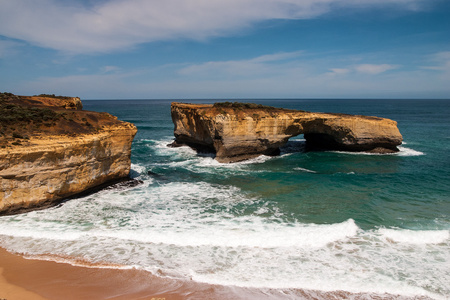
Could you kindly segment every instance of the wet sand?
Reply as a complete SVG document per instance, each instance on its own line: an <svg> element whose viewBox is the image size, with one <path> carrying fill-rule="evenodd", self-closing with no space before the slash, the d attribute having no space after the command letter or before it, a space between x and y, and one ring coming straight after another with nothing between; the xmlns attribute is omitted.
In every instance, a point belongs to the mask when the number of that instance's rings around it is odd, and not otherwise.
<svg viewBox="0 0 450 300"><path fill-rule="evenodd" d="M90 299L128 299L173 300L186 299L323 299L413 299L405 296L382 294L351 293L340 291L329 292L293 289L261 289L214 285L188 281L161 278L141 270L85 267L45 260L27 259L19 255L11 254L0 247L0 300L50 300L63 299L67 300ZM427 297L414 297L414 299L430 299Z"/></svg>
<svg viewBox="0 0 450 300"><path fill-rule="evenodd" d="M118 269L74 266L70 264L38 259L27 259L19 255L9 253L4 249L0 248L0 300L44 300L63 299L67 300L90 299L148 299L159 300L200 299L268 299L263 291L256 289L239 288L199 283L192 281L188 281L160 278L145 271L133 269Z"/></svg>
<svg viewBox="0 0 450 300"><path fill-rule="evenodd" d="M143 271L133 270L103 269L80 267L76 267L69 264L23 258L21 256L12 254L0 248L0 299L14 300L23 299L29 300L60 299L143 299L161 298L169 300L184 299L189 296L190 291L183 289L183 282L161 279Z"/></svg>

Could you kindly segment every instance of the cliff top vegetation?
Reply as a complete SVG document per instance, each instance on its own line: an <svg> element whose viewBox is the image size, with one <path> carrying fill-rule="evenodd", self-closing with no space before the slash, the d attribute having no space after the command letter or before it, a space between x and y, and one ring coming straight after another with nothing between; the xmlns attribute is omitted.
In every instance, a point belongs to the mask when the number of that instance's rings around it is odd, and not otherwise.
<svg viewBox="0 0 450 300"><path fill-rule="evenodd" d="M19 96L9 93L0 93L0 124L3 126L10 126L18 123L27 122L35 122L39 123L47 121L56 121L62 116L49 108L31 107L22 106L13 102L13 100L20 100Z"/></svg>
<svg viewBox="0 0 450 300"><path fill-rule="evenodd" d="M51 98L64 99L68 99L73 97L63 96L57 96L54 94L38 94L40 95L35 95L35 97L44 97Z"/></svg>
<svg viewBox="0 0 450 300"><path fill-rule="evenodd" d="M40 102L34 100L36 96L31 97L23 96L18 96L11 93L0 93L0 148L6 148L18 145L29 145L31 137L40 137L56 135L73 135L93 133L112 125L122 123L108 113L103 113L70 109L66 109L58 104L58 99L65 100L73 97L53 97L57 101L52 101L50 105L45 106Z"/></svg>
<svg viewBox="0 0 450 300"><path fill-rule="evenodd" d="M215 108L224 108L243 109L258 109L273 110L280 109L271 106L267 106L260 104L253 103L233 102L217 102L213 104L214 109Z"/></svg>

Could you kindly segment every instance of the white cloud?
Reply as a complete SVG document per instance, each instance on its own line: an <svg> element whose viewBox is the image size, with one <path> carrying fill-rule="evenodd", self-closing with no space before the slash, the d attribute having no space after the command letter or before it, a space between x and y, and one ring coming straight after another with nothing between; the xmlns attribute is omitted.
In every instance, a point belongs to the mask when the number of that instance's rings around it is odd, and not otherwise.
<svg viewBox="0 0 450 300"><path fill-rule="evenodd" d="M170 64L149 68L118 70L111 66L97 69L97 73L91 74L60 76L49 76L28 80L15 80L8 85L8 91L18 94L52 93L93 99L166 98L184 99L207 98L215 99L220 98L324 98L384 98L388 97L415 98L448 98L450 92L448 72L433 72L421 69L412 70L399 68L392 72L379 73L375 76L362 76L356 69L359 65L345 65L334 68L337 62L352 62L352 56L325 57L311 53L304 55L298 52L263 55L245 60L225 61L212 61L202 64ZM361 57L361 61L369 61L372 57ZM108 68L112 72L105 72Z"/></svg>
<svg viewBox="0 0 450 300"><path fill-rule="evenodd" d="M265 76L267 73L274 74L284 62L292 62L292 60L301 56L302 51L295 51L293 52L287 52L265 55L245 60L219 61L212 61L199 64L190 65L179 70L178 74L182 75L210 77L231 76L254 76L258 77Z"/></svg>
<svg viewBox="0 0 450 300"><path fill-rule="evenodd" d="M450 51L442 51L444 52L439 52L432 55L432 60L439 61L449 61L450 59Z"/></svg>
<svg viewBox="0 0 450 300"><path fill-rule="evenodd" d="M75 96L83 98L105 98L106 95L114 99L121 98L127 98L132 93L134 86L129 84L126 82L127 74L92 74L90 75L76 75L53 77L43 77L30 81L24 82L23 86L19 88L22 94L27 95L45 93L52 93L69 96Z"/></svg>
<svg viewBox="0 0 450 300"><path fill-rule="evenodd" d="M195 65L191 65L183 68L178 71L178 74L182 75L193 76L197 76L215 78L229 75L240 76L255 76L262 73L266 73L266 68L263 64L257 63L250 61L213 61Z"/></svg>
<svg viewBox="0 0 450 300"><path fill-rule="evenodd" d="M249 61L256 62L267 62L280 61L287 60L299 57L303 54L303 51L294 51L292 52L283 52L274 54L264 55L252 59Z"/></svg>
<svg viewBox="0 0 450 300"><path fill-rule="evenodd" d="M450 51L445 51L443 52L439 52L434 54L430 56L429 60L435 65L431 66L423 66L422 69L425 69L438 71L442 71L446 73L450 73Z"/></svg>
<svg viewBox="0 0 450 300"><path fill-rule="evenodd" d="M448 79L442 77L440 72L430 72L425 70L389 72L378 76L361 76L357 71L351 71L343 76L331 76L326 72L321 73L320 70L329 70L334 60L310 60L303 62L291 61L269 67L259 76L246 76L245 71L241 77L231 73L223 72L214 77L209 75L210 69L197 70L201 73L180 74L176 72L183 66L169 65L153 69L125 72L70 76L46 77L31 80L15 81L7 90L19 94L25 94L52 93L94 99L165 98L182 99L208 98L212 99L225 98L317 98L383 98L387 97L418 98L430 97L439 98L448 97L450 90Z"/></svg>
<svg viewBox="0 0 450 300"><path fill-rule="evenodd" d="M116 66L105 66L101 68L102 73L115 73L121 70L120 69L120 68Z"/></svg>
<svg viewBox="0 0 450 300"><path fill-rule="evenodd" d="M387 71L390 70L398 68L398 66L397 65L385 64L361 64L356 66L355 65L355 70L360 73L370 74L374 75L382 73Z"/></svg>
<svg viewBox="0 0 450 300"><path fill-rule="evenodd" d="M347 68L333 68L329 70L332 71L328 74L333 75L343 75L347 74L352 71L351 70Z"/></svg>
<svg viewBox="0 0 450 300"><path fill-rule="evenodd" d="M385 64L357 64L359 65L354 65L348 66L345 68L332 68L328 70L332 71L327 73L327 74L333 76L340 76L347 75L353 73L360 73L364 74L375 75L383 73L389 70L391 70L399 68L399 65Z"/></svg>
<svg viewBox="0 0 450 300"><path fill-rule="evenodd" d="M431 72L437 74L434 76L437 76L437 80L441 81L443 85L449 87L450 85L450 51L442 51L444 52L439 52L431 55L428 59L434 65L430 66L425 66L421 67L422 69L435 71L436 72ZM450 90L447 94L447 98L449 94L450 96Z"/></svg>
<svg viewBox="0 0 450 300"><path fill-rule="evenodd" d="M17 42L8 40L0 40L0 58L3 58L8 56L14 53L16 48L20 46L21 46L21 44Z"/></svg>
<svg viewBox="0 0 450 300"><path fill-rule="evenodd" d="M326 13L335 8L370 7L384 5L394 5L404 9L416 9L425 0L260 0L142 0L107 0L98 2L94 5L83 5L79 2L50 0L0 0L0 35L12 38L24 40L31 44L72 53L87 53L104 52L129 48L141 43L179 38L192 39L204 39L216 36L222 36L250 27L258 22L274 19L302 19L313 18Z"/></svg>

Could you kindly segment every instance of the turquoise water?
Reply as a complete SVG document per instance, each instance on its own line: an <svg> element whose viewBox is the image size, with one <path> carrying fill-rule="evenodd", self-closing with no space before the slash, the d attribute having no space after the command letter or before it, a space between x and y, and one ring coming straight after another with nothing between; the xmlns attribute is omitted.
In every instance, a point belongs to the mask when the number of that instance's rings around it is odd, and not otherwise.
<svg viewBox="0 0 450 300"><path fill-rule="evenodd" d="M84 101L84 109L108 112L137 125L139 130L132 147L132 177L142 180L143 184L137 187L110 189L47 210L0 218L0 245L8 249L33 255L46 254L80 258L93 262L108 262L145 269L161 276L191 279L202 282L263 288L292 288L377 293L391 293L409 296L422 295L444 299L450 296L450 154L450 100L260 100L255 102L273 106L311 111L372 115L396 120L405 142L397 155L373 155L338 152L305 152L303 136L292 138L278 157L261 157L238 164L220 164L208 156L200 156L188 148L167 148L173 137L173 126L170 116L170 101L147 100L125 100L120 101ZM186 102L209 102L191 100Z"/></svg>

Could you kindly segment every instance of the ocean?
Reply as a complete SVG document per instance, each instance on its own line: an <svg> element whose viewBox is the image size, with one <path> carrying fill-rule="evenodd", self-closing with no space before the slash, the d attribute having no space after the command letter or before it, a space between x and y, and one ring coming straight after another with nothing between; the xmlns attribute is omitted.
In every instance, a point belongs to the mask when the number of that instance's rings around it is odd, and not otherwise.
<svg viewBox="0 0 450 300"><path fill-rule="evenodd" d="M343 113L378 116L395 120L404 139L399 153L386 155L339 152L306 152L303 135L292 138L277 157L260 157L236 164L220 164L209 155L198 155L188 147L170 148L166 146L173 141L173 125L170 114L170 100L94 100L83 102L85 110L106 111L136 125L138 129L132 148L132 177L144 182L138 186L109 188L88 196L66 202L56 207L19 215L0 217L0 246L11 251L52 260L79 261L142 269L162 277L193 280L198 282L241 287L330 291L346 291L356 293L396 294L408 297L425 296L435 299L449 299L450 290L450 100L299 100L264 100L247 101L272 106L318 112ZM175 100L180 102L213 103L205 100Z"/></svg>

